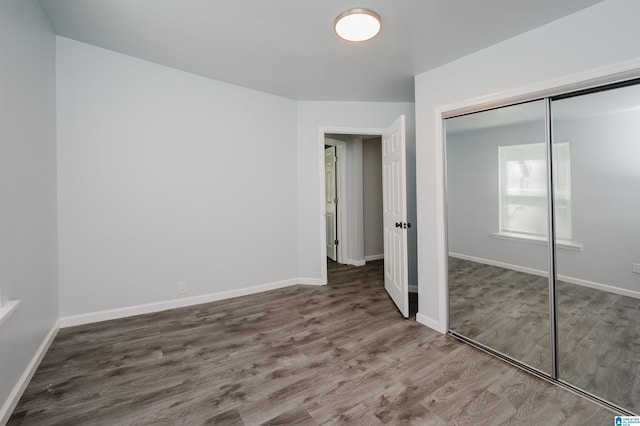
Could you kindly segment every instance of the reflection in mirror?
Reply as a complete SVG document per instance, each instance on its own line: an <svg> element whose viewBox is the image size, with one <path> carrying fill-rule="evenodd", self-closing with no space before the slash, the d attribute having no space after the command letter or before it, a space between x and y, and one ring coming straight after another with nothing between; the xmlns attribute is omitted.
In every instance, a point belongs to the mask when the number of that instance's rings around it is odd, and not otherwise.
<svg viewBox="0 0 640 426"><path fill-rule="evenodd" d="M571 172L554 168L554 181L561 185L571 178L569 197L566 188L555 187L556 221L560 223L569 221L572 233L557 238L571 239L584 247L582 251L557 250L557 290L559 379L634 412L640 412L640 283L640 271L633 265L640 264L640 85L635 85L557 100L551 103L554 146L570 144ZM570 200L569 210L561 210L566 207L568 196ZM557 158L564 160L560 151Z"/></svg>
<svg viewBox="0 0 640 426"><path fill-rule="evenodd" d="M446 119L447 223L449 258L448 280L450 311L450 330L456 333L548 374L551 369L548 280L548 243L547 158L545 144L545 102L541 100ZM564 223L562 238L571 238L570 223ZM563 187L565 199L570 200L570 183L567 179ZM556 149L568 158L569 146L559 144Z"/></svg>

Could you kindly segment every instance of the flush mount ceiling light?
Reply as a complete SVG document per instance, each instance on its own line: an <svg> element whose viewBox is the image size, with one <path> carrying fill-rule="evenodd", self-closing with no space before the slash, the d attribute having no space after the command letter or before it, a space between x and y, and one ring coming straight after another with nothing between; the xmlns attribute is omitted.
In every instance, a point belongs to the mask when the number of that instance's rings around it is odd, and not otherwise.
<svg viewBox="0 0 640 426"><path fill-rule="evenodd" d="M368 40L374 37L380 32L381 26L381 19L379 15L371 10L360 8L354 8L341 13L336 19L334 25L334 29L337 35L343 39L349 41L359 42Z"/></svg>

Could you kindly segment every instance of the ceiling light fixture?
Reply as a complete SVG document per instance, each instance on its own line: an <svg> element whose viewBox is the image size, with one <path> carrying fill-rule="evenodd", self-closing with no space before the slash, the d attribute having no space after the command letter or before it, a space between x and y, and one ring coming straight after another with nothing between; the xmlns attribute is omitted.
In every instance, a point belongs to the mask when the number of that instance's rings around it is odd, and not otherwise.
<svg viewBox="0 0 640 426"><path fill-rule="evenodd" d="M381 28L381 19L379 15L371 10L360 8L354 8L341 13L336 19L334 23L334 29L337 35L343 39L349 41L359 42L371 39L379 33Z"/></svg>

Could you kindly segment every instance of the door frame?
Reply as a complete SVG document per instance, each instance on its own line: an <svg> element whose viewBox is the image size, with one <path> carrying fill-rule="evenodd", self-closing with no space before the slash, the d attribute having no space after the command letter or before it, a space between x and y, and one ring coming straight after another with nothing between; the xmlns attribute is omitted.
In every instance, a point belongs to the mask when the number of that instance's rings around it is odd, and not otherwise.
<svg viewBox="0 0 640 426"><path fill-rule="evenodd" d="M336 197L338 200L336 211L337 217L337 223L336 238L339 242L336 252L336 258L338 263L342 262L346 257L346 237L343 233L346 228L346 211L347 199L346 195L347 191L346 186L346 142L337 140L327 141L325 138L323 147L327 145L336 147L336 156L337 160L336 173ZM324 179L324 169L323 172L323 179L322 194L326 194L326 179ZM324 223L325 237L324 241L325 257L326 259L326 220ZM323 218L326 211L326 200L323 212Z"/></svg>
<svg viewBox="0 0 640 426"><path fill-rule="evenodd" d="M325 138L326 134L362 135L365 136L382 136L385 129L377 128L362 128L348 127L320 126L318 134L318 150L320 194L318 208L319 206L319 217L321 234L320 236L321 254L320 258L321 272L321 280L322 284L327 284L328 280L327 268L326 231L325 208L326 201L325 196L326 192L324 162L324 154ZM339 242L338 249L338 260L344 260L346 253L347 245L346 238L343 238L342 230L346 229L346 210L348 203L347 197L343 196L346 194L346 161L342 161L338 166L337 175L342 175L342 180L338 184L339 197L338 210L339 219L338 230L338 238ZM342 142L344 151L343 154L346 154L346 142ZM346 155L343 155L342 159L346 159Z"/></svg>

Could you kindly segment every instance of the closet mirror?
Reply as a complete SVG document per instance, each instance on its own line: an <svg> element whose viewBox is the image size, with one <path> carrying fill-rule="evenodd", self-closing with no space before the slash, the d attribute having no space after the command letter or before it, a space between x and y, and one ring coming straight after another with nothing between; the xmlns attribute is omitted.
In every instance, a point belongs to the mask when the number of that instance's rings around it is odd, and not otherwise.
<svg viewBox="0 0 640 426"><path fill-rule="evenodd" d="M444 119L445 133L449 311L450 333L526 366L549 378L630 413L640 413L640 241L640 80L634 80Z"/></svg>
<svg viewBox="0 0 640 426"><path fill-rule="evenodd" d="M556 216L558 227L557 242L565 241L577 246L578 250L557 249L557 295L559 379L636 413L640 412L640 269L640 246L640 84L555 99L551 102L553 141L554 147L560 147L554 169Z"/></svg>
<svg viewBox="0 0 640 426"><path fill-rule="evenodd" d="M445 119L447 220L449 262L448 267L450 330L457 335L471 340L547 374L551 373L551 359L549 309L548 252L547 150L545 142L545 101L541 100Z"/></svg>

